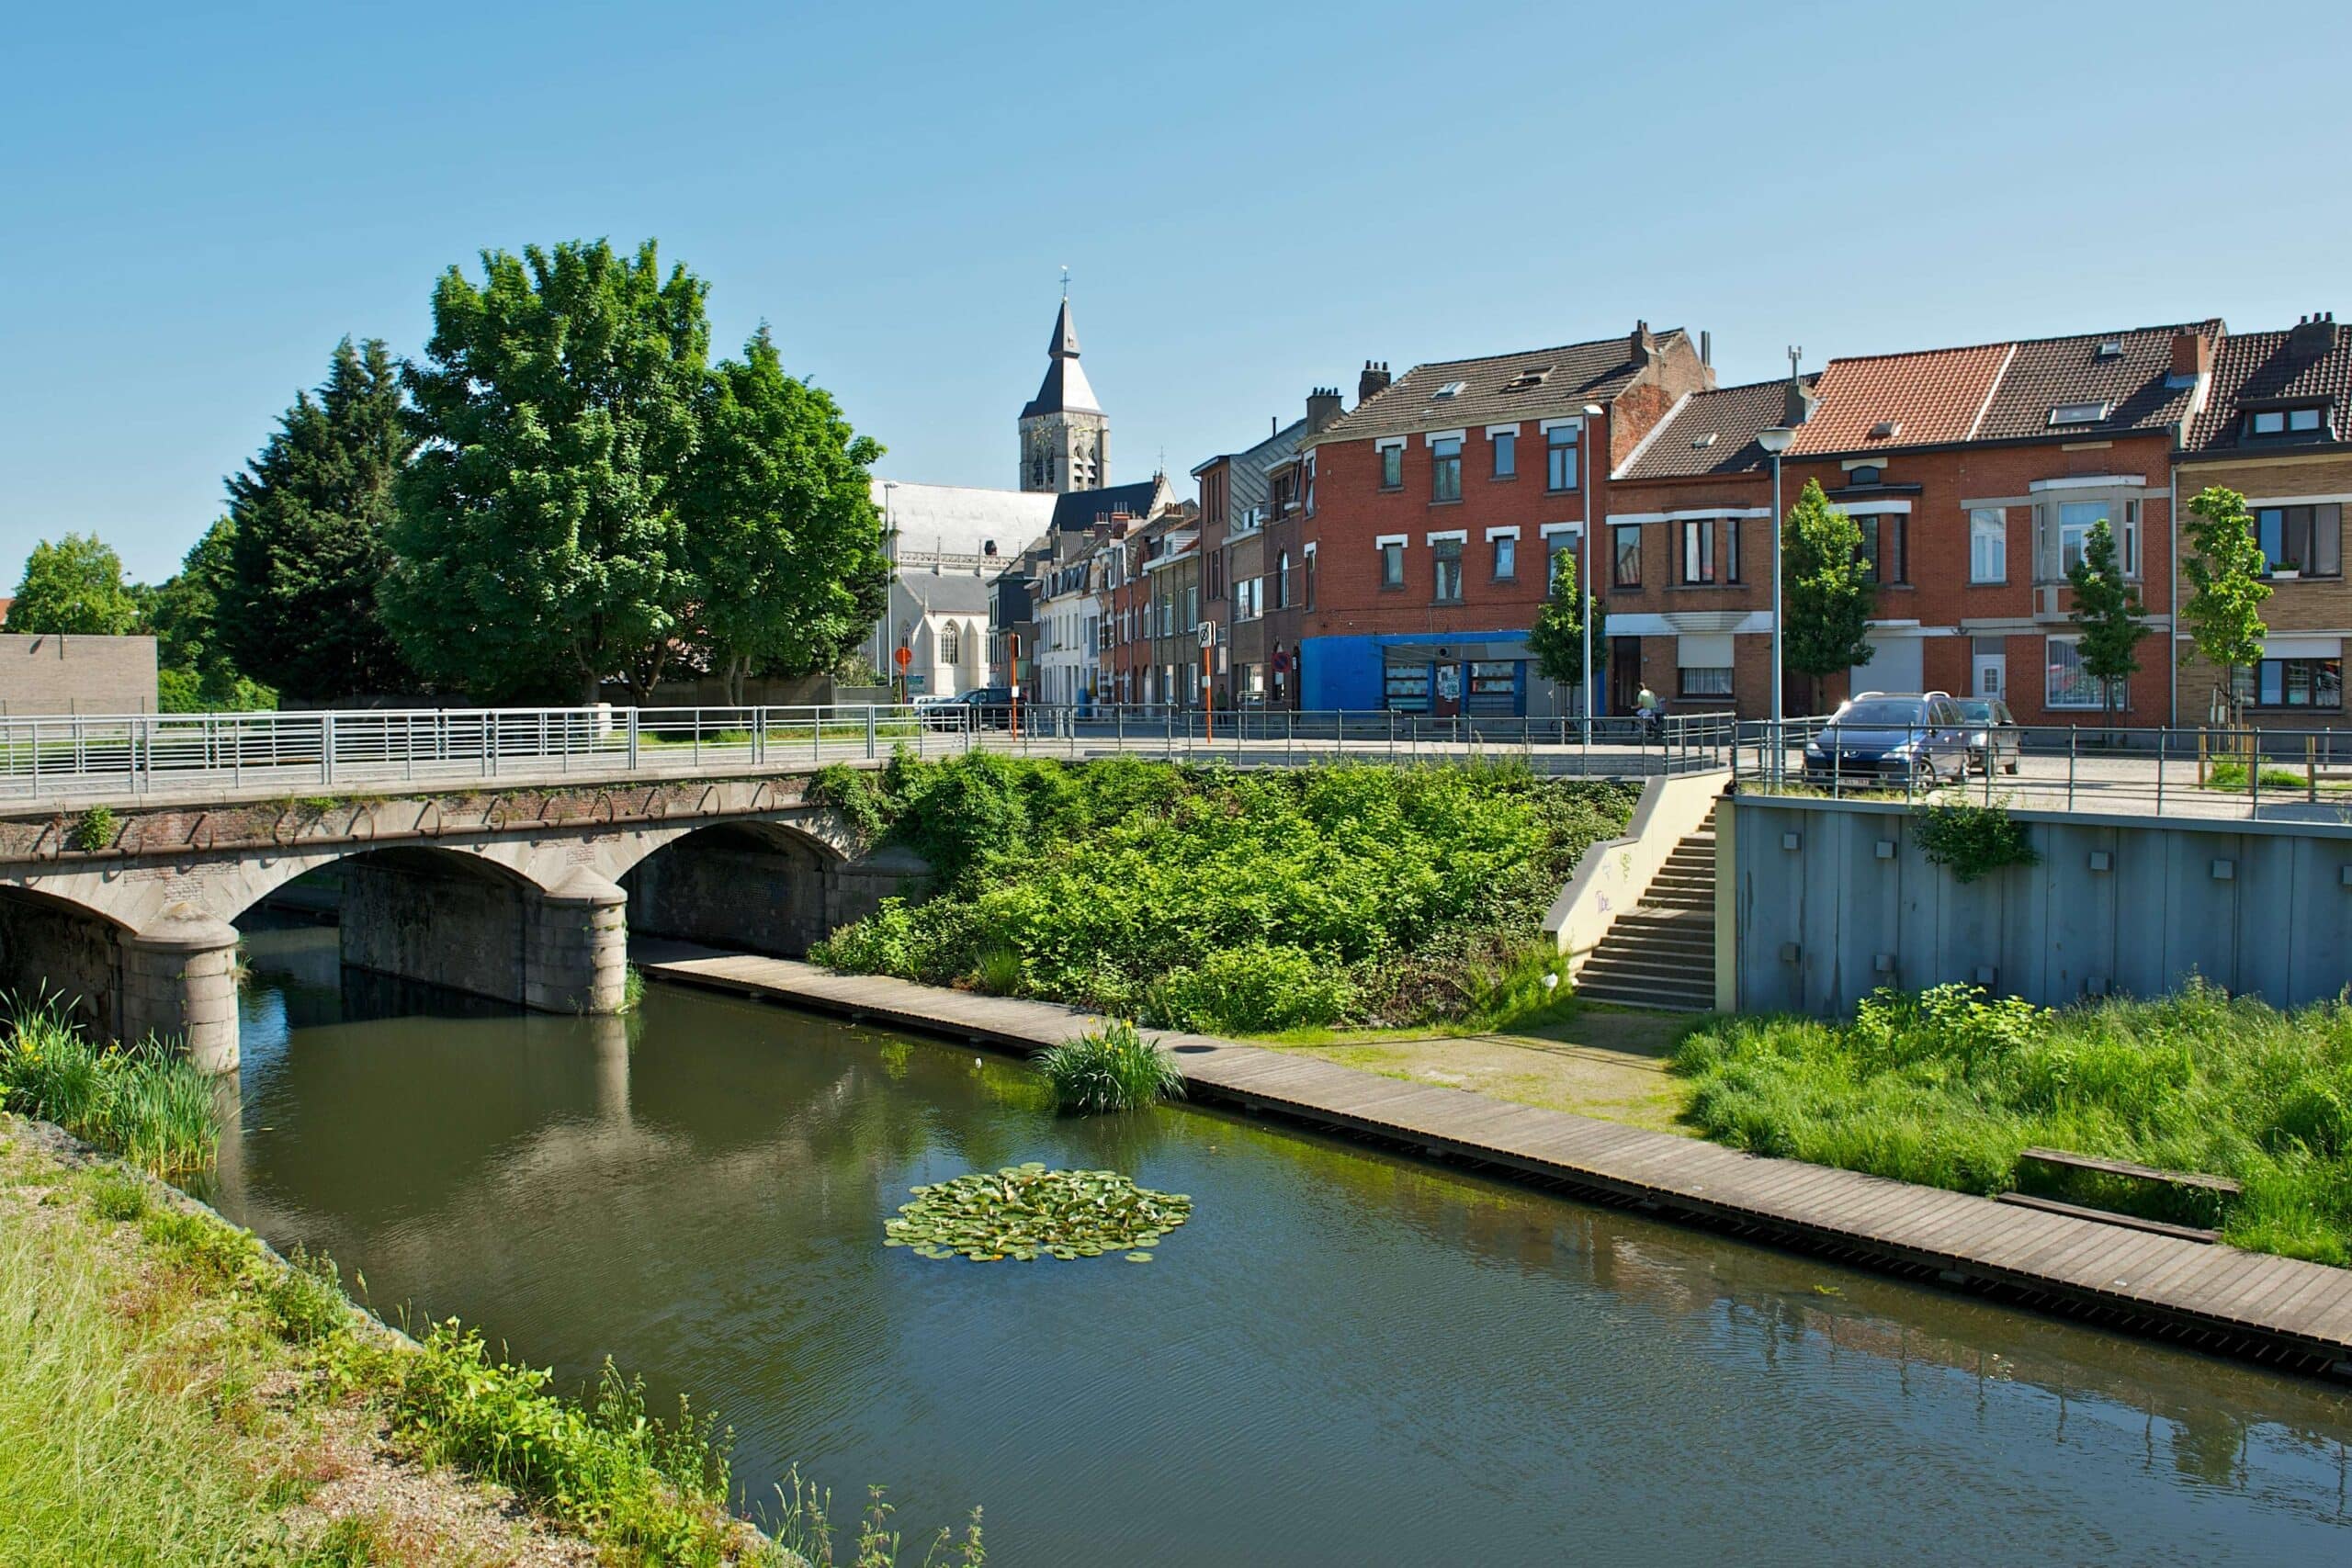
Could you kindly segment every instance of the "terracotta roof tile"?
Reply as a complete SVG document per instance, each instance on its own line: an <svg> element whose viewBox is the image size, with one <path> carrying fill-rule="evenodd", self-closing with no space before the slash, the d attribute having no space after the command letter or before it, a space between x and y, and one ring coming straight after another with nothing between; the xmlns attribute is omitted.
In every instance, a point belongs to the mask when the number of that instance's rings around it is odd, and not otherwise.
<svg viewBox="0 0 2352 1568"><path fill-rule="evenodd" d="M1815 389L1819 405L1792 443L1792 455L1856 452L1962 441L1971 437L2016 345L2002 344L1831 360ZM1887 435L1872 434L1882 424L1893 427Z"/></svg>

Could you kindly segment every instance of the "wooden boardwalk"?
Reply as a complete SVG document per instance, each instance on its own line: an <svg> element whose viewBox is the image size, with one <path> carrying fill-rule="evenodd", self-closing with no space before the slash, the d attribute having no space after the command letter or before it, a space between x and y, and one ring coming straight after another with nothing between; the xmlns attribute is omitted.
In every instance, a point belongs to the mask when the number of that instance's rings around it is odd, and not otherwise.
<svg viewBox="0 0 2352 1568"><path fill-rule="evenodd" d="M1703 1142L1444 1088L1385 1078L1306 1057L1201 1035L1163 1033L1197 1099L1227 1102L1532 1175L1665 1213L1835 1253L1858 1261L1928 1271L1944 1281L2060 1303L2128 1330L2192 1340L2210 1348L2352 1378L2352 1270L2200 1243L1800 1162L1756 1156ZM631 954L650 975L1027 1053L1082 1032L1101 1020L1059 1005L973 995L878 977L839 976L794 961L648 942Z"/></svg>

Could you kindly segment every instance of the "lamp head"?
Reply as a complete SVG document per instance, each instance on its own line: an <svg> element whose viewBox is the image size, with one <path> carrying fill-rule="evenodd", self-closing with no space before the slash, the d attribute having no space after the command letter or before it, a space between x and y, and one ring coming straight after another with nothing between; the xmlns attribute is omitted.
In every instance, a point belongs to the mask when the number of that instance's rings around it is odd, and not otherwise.
<svg viewBox="0 0 2352 1568"><path fill-rule="evenodd" d="M1796 433L1792 427L1776 426L1758 431L1756 437L1758 444L1768 454L1778 456L1787 451L1793 442Z"/></svg>

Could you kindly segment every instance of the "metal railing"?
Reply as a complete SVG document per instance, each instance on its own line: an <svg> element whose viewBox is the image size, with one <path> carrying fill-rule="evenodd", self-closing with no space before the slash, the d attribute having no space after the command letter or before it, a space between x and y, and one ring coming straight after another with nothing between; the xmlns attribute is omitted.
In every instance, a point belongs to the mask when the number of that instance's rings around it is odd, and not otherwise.
<svg viewBox="0 0 2352 1568"><path fill-rule="evenodd" d="M1656 721L1402 714L1381 710L1203 712L1180 706L932 705L709 708L582 707L0 717L0 802L159 797L195 799L225 793L300 795L413 784L497 783L774 771L883 759L899 746L926 758L978 749L1074 759L1124 753L1241 766L1299 765L1342 757L1405 762L1515 758L1549 773L1639 776L1731 766L1740 732L1730 714L1671 715Z"/></svg>
<svg viewBox="0 0 2352 1568"><path fill-rule="evenodd" d="M2352 829L2352 731L2330 728L2155 728L2090 724L1994 727L1838 727L1826 716L1781 720L1778 739L1770 721L1740 721L1732 770L1739 791L1929 803L1962 800L2019 808L2134 816L2195 817L2290 821Z"/></svg>

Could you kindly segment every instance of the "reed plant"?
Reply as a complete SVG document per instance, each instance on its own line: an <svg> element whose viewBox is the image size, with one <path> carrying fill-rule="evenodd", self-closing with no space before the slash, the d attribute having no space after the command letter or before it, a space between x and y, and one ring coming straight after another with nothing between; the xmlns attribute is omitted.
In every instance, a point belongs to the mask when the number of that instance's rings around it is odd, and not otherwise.
<svg viewBox="0 0 2352 1568"><path fill-rule="evenodd" d="M1144 1039L1132 1022L1121 1021L1044 1049L1035 1059L1049 1083L1057 1110L1069 1115L1121 1112L1144 1108L1164 1099L1181 1098L1184 1091L1183 1073L1159 1042Z"/></svg>
<svg viewBox="0 0 2352 1568"><path fill-rule="evenodd" d="M209 1168L217 1156L219 1127L211 1081L178 1055L152 1040L133 1047L95 1043L72 1024L55 998L17 1008L0 1044L0 1103L12 1111L51 1122L158 1176L184 1175Z"/></svg>

